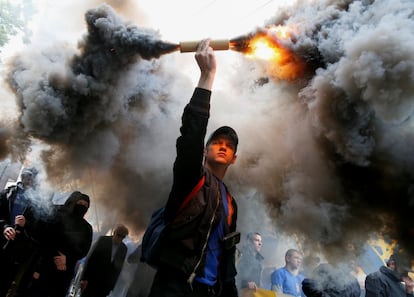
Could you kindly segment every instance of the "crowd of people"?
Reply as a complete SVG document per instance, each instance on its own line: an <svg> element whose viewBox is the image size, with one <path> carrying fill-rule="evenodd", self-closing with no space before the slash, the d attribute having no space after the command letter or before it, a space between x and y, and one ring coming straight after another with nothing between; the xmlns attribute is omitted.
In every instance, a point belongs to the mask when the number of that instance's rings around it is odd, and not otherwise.
<svg viewBox="0 0 414 297"><path fill-rule="evenodd" d="M317 264L311 271L305 272L302 266L303 254L297 249L288 249L285 254L285 265L275 269L269 275L263 275L262 262L264 258L260 253L262 242L261 235L257 232L247 234L245 244L241 250L241 255L237 265L238 275L238 288L242 296L248 297L255 296L254 292L261 290L260 296L275 296L272 292L276 292L276 296L281 297L377 297L403 297L414 296L414 283L409 274L411 270L411 262L397 252L390 257L384 266L379 267L378 271L369 273L362 284L358 281L354 265L322 263ZM270 279L271 285L267 287L263 284L266 278Z"/></svg>
<svg viewBox="0 0 414 297"><path fill-rule="evenodd" d="M0 257L1 265L0 274L0 296L61 296L65 296L70 283L72 279L77 261L86 256L90 248L92 240L92 226L83 218L89 207L90 200L89 196L78 191L72 192L63 205L53 207L51 212L46 216L40 214L31 193L36 185L37 170L33 168L25 168L22 172L18 183L2 191L0 195L0 226L2 231Z"/></svg>
<svg viewBox="0 0 414 297"><path fill-rule="evenodd" d="M236 202L223 180L230 165L236 163L239 140L236 131L228 126L221 126L210 135L204 145L210 111L210 102L216 67L214 51L209 45L209 40L204 40L199 43L195 57L200 70L200 78L191 98L184 109L179 136L176 143L177 153L173 169L173 184L165 208L165 227L161 239L160 252L157 270L138 265L133 281L127 293L128 297L225 297L252 296L259 291L268 296L319 297L360 297L363 290L366 297L390 297L413 296L414 285L405 268L393 259L374 273L367 275L364 291L350 271L345 271L327 263L321 264L306 276L301 269L303 253L296 249L287 249L285 256L285 265L276 269L269 275L270 287L263 288L263 276L262 235L257 232L248 233L244 247L236 248L241 237L236 228L238 211ZM100 236L92 246L93 233L91 226L84 217L90 205L89 195L74 190L62 206L56 207L48 217L38 217L35 206L27 194L35 185L37 171L33 168L25 168L21 174L21 181L3 191L0 197L0 226L2 231L0 257L0 297L61 297L72 296L70 288L75 276L79 280L82 297L103 297L111 295L125 262L140 263L141 245L127 257L127 248L123 241L130 231L122 224L116 226L111 236ZM84 264L80 274L75 272L83 260Z"/></svg>

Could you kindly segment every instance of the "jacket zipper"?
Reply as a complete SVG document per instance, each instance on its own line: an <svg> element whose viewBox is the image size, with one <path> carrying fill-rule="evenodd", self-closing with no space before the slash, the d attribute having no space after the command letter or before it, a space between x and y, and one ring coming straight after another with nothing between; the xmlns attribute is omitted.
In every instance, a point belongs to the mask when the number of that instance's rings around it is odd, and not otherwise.
<svg viewBox="0 0 414 297"><path fill-rule="evenodd" d="M187 280L187 282L190 286L191 290L193 290L192 284L196 275L195 271L196 271L201 263L204 253L208 243L208 239L209 239L212 228L213 223L215 219L217 210L220 204L220 192L218 189L217 202L217 203L211 219L209 224L209 228L206 237L206 239L203 245L200 257L198 261L194 267L193 272L192 272Z"/></svg>

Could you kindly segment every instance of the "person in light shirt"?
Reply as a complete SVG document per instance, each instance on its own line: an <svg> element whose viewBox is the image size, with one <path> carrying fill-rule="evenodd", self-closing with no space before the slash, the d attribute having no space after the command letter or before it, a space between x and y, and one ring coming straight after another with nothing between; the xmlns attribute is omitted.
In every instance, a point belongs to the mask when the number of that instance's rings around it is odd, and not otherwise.
<svg viewBox="0 0 414 297"><path fill-rule="evenodd" d="M302 281L304 280L304 276L299 272L302 262L302 253L295 249L288 249L285 255L285 266L275 270L271 275L271 290L276 292L290 295L296 297L306 297L302 290Z"/></svg>

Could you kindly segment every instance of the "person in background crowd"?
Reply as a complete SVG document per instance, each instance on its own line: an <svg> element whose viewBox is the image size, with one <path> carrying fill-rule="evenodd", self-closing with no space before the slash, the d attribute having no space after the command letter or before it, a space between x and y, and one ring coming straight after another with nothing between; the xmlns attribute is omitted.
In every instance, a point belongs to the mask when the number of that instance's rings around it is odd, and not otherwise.
<svg viewBox="0 0 414 297"><path fill-rule="evenodd" d="M381 266L378 271L367 275L365 281L365 297L403 297L414 296L414 282L408 275L408 273L411 269L411 264L403 260L399 255L393 255L388 261L387 266Z"/></svg>
<svg viewBox="0 0 414 297"><path fill-rule="evenodd" d="M86 261L86 265L82 279L81 286L83 290L82 296L87 297L104 297L108 295L114 287L121 271L124 263L127 252L127 246L121 241L127 236L129 232L127 227L121 224L115 227L115 229L112 236L101 236L94 245L92 251L88 256Z"/></svg>
<svg viewBox="0 0 414 297"><path fill-rule="evenodd" d="M74 191L69 197L61 208L58 208L56 214L50 218L50 221L44 222L44 232L42 232L41 245L41 260L37 270L33 276L35 283L30 296L35 297L65 297L73 277L75 268L77 261L86 256L90 248L92 240L92 227L84 218L90 204L89 196L78 191Z"/></svg>
<svg viewBox="0 0 414 297"><path fill-rule="evenodd" d="M325 263L318 265L312 273L310 278L305 278L302 283L302 289L307 297L360 297L361 291L358 280L351 274L351 269L348 267L335 267L329 264Z"/></svg>
<svg viewBox="0 0 414 297"><path fill-rule="evenodd" d="M174 165L173 174L173 185L165 209L165 222L171 223L166 231L164 245L161 245L160 265L155 275L150 294L151 297L188 296L196 297L201 296L214 296L233 297L238 296L235 280L236 273L235 262L236 243L238 243L239 235L236 231L237 208L236 203L223 182L228 167L236 161L236 154L238 142L237 134L231 127L223 126L214 131L208 139L204 147L204 143L210 111L210 100L212 87L216 70L216 61L213 49L209 45L209 40L204 40L199 43L195 57L201 72L198 84L189 103L185 107L182 117L181 133L176 143L177 154ZM184 200L191 195L191 200L183 207Z"/></svg>
<svg viewBox="0 0 414 297"><path fill-rule="evenodd" d="M0 193L0 229L2 233L0 241L0 297L3 297L10 290L9 294L15 294L12 296L23 296L31 279L32 270L38 253L38 246L36 230L35 206L30 198L29 191L34 188L36 176L39 172L34 168L24 168L21 173L20 180L17 184L7 188Z"/></svg>
<svg viewBox="0 0 414 297"><path fill-rule="evenodd" d="M304 276L299 273L302 261L302 254L298 250L294 249L288 249L285 255L285 266L275 270L271 275L271 290L272 290L278 293L282 293L290 295L297 297L305 297L305 296L302 290L302 281L304 280Z"/></svg>
<svg viewBox="0 0 414 297"><path fill-rule="evenodd" d="M238 284L238 288L241 289L247 288L253 290L255 290L262 285L261 284L262 262L264 258L260 253L262 246L262 238L260 234L256 232L252 232L247 234L246 239L246 244L242 250L240 259L237 266L238 276L237 274Z"/></svg>

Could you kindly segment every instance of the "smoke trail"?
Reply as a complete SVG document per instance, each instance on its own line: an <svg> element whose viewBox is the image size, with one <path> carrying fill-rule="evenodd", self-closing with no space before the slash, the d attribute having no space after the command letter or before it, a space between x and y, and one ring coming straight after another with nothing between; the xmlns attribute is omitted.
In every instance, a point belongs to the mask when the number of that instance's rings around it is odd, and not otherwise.
<svg viewBox="0 0 414 297"><path fill-rule="evenodd" d="M176 46L161 41L157 31L130 26L108 5L102 5L97 8L89 10L85 15L88 31L83 40L79 42L79 52L67 45L58 44L44 49L29 48L9 62L8 83L16 95L20 114L17 129L28 141L33 136L49 146L39 152L51 183L65 189L77 179L81 180L75 188L84 187L92 196L93 187L102 204L124 210L127 220L141 226L147 217L135 221L136 214L153 208L157 200L148 201L146 197L154 195L152 187L147 185L158 184L156 195L165 198L168 192L168 185L163 189L159 185L168 183L156 172L164 160L172 157L162 152L165 147L152 138L155 134L162 139L169 139L173 133L168 132L178 124L168 124L175 116L174 99L178 91L185 90L187 81L161 60L154 60ZM139 148L161 155L157 160L148 161ZM29 149L26 145L19 148L27 154ZM130 204L141 206L138 210ZM142 161L137 163L130 160Z"/></svg>
<svg viewBox="0 0 414 297"><path fill-rule="evenodd" d="M0 127L0 159L2 159L6 158L9 152L9 149L7 143L10 138L11 134L9 130L5 127Z"/></svg>
<svg viewBox="0 0 414 297"><path fill-rule="evenodd" d="M314 76L304 85L298 85L295 91L299 96L291 98L292 102L276 103L266 106L275 112L273 119L262 126L275 126L274 131L266 127L263 133L267 135L263 142L254 137L248 141L269 145L267 149L261 148L252 155L252 163L242 165L247 172L241 183L245 188L261 184L261 192L265 194L265 203L272 205L271 215L285 233L297 236L303 244L323 251L332 259L338 260L338 256L350 242L360 248L372 232L382 232L396 239L406 250L411 250L414 246L411 216L413 209L412 187L413 171L413 159L408 150L414 136L412 132L414 60L413 47L413 15L414 3L402 0L391 3L387 1L319 1L311 4L301 3L280 14L270 21L269 25L284 25L295 29L296 35L285 45L304 57L309 53L318 53L319 64ZM272 92L279 102L278 93L267 86L267 91ZM288 114L290 118L283 118L280 113ZM266 139L272 137L277 146Z"/></svg>

